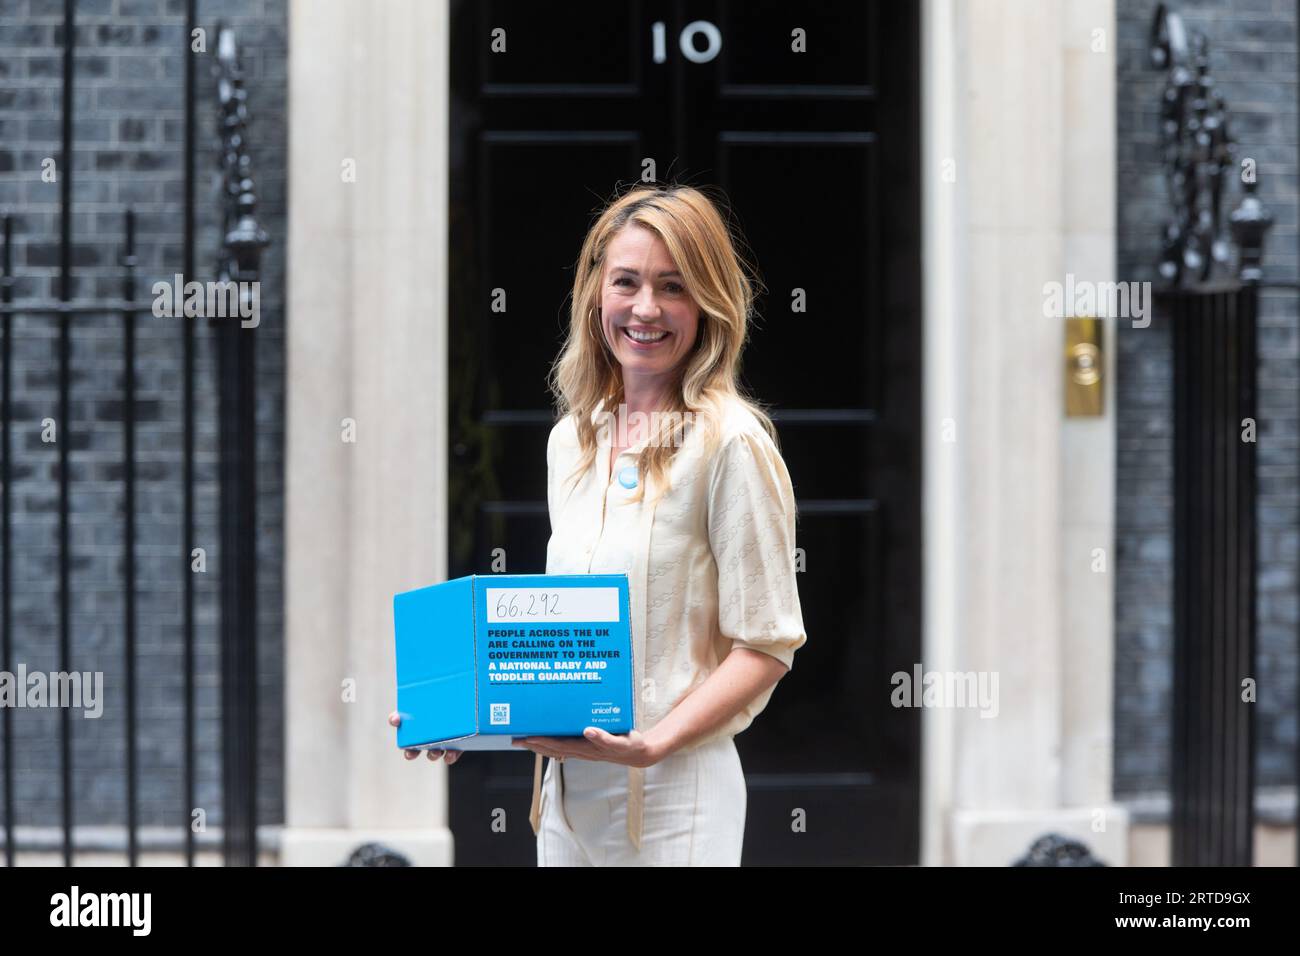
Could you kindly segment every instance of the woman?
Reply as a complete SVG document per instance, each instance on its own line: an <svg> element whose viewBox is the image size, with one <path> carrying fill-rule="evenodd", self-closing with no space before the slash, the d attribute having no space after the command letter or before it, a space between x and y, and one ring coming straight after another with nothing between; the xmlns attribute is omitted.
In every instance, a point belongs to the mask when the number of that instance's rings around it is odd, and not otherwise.
<svg viewBox="0 0 1300 956"><path fill-rule="evenodd" d="M754 292L719 210L702 191L686 186L641 187L613 200L589 231L576 266L569 336L550 378L561 414L548 439L548 503L552 530L546 573L629 573L636 697L635 729L623 737L589 726L581 738L528 737L514 743L537 753L531 821L538 838L538 865L740 865L747 799L743 773L733 739L762 711L805 638L794 570L795 502L769 417L741 394L736 380Z"/></svg>

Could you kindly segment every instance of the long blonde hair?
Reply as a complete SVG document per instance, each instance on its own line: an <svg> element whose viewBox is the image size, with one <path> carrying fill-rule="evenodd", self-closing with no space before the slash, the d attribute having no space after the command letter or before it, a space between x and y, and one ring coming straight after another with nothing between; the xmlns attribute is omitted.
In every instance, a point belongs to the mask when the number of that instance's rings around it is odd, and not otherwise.
<svg viewBox="0 0 1300 956"><path fill-rule="evenodd" d="M559 420L574 414L581 452L572 478L584 474L594 461L598 446L597 425L592 421L597 408L612 410L624 402L622 370L605 339L597 309L607 249L612 239L623 229L633 224L649 229L663 241L700 313L697 343L684 360L666 414L658 416L659 428L638 459L638 474L650 476L660 496L667 491L668 469L691 419L700 425L706 455L716 448L721 436L721 424L728 402L739 402L751 411L775 443L777 434L765 409L743 393L738 381L741 357L753 311L754 285L763 286L750 264L737 250L737 243L718 209L727 208L724 200L713 201L704 189L681 185L638 185L610 201L589 229L576 264L567 341L550 371L549 383L556 400ZM644 481L638 482L637 499L644 494Z"/></svg>

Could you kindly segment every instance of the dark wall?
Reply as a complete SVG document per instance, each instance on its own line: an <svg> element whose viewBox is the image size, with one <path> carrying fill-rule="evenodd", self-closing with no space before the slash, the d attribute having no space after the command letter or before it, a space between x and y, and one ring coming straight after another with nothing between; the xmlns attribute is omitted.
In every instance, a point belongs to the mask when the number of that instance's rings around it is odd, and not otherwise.
<svg viewBox="0 0 1300 956"><path fill-rule="evenodd" d="M1115 790L1120 796L1167 791L1169 775L1172 629L1172 417L1171 346L1169 325L1157 320L1144 330L1119 322L1117 383L1118 403L1115 726ZM1293 291L1264 290L1258 331L1259 635L1257 786L1283 785L1295 781L1298 522L1300 482L1300 432L1297 428L1298 377L1297 300ZM1241 156L1257 159L1261 198L1276 219L1265 246L1265 275L1289 280L1297 276L1297 95L1296 2L1290 0L1183 0L1169 5L1208 37L1213 75L1223 93ZM1127 281L1155 281L1161 231L1169 210L1159 148L1158 115L1165 74L1148 66L1148 36L1156 2L1118 2L1118 277ZM1240 197L1235 181L1223 212L1229 213Z"/></svg>
<svg viewBox="0 0 1300 956"><path fill-rule="evenodd" d="M73 229L76 298L118 297L122 210L129 204L137 214L139 296L151 299L150 286L182 270L185 5L179 0L77 0ZM102 719L72 719L77 825L125 821L125 691L123 659L123 340L119 315L76 317L72 339L71 420L59 424L59 441L71 441L72 670L104 671L106 704ZM263 257L258 366L260 809L261 822L282 822L282 606L283 282L286 247L285 201L287 12L285 0L199 0L198 23L212 28L220 18L237 28L249 93L253 169L261 199L259 219L274 241ZM138 320L136 462L138 725L141 825L183 823L182 575L182 404L181 321L145 315ZM40 181L41 160L59 155L63 0L0 0L0 209L15 214L16 299L53 298L58 292L59 186ZM40 439L40 420L58 411L57 322L50 316L19 316L13 323L14 664L47 671L58 669L58 450ZM218 542L215 360L206 319L196 324L196 544L209 552L208 572L196 577L198 800L211 825L220 822L218 595L221 566ZM60 822L59 715L53 709L15 713L16 825L51 825ZM198 63L196 280L212 279L220 229L212 57Z"/></svg>

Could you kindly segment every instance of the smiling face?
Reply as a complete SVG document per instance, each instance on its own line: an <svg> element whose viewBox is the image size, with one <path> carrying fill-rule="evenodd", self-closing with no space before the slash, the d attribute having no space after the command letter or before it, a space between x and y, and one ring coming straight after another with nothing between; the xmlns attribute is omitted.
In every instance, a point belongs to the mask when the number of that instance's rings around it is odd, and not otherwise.
<svg viewBox="0 0 1300 956"><path fill-rule="evenodd" d="M622 367L625 389L667 387L696 343L700 310L685 288L684 280L661 238L649 229L631 223L609 241L600 291L601 323L605 340Z"/></svg>

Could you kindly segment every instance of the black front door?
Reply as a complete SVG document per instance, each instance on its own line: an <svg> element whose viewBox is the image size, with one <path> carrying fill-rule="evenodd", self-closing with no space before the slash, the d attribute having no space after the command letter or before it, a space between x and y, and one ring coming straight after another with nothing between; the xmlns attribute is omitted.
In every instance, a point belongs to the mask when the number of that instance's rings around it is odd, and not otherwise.
<svg viewBox="0 0 1300 956"><path fill-rule="evenodd" d="M574 260L593 214L618 185L645 178L722 187L765 286L743 370L749 392L771 405L799 503L800 592L808 638L762 716L737 739L749 786L745 863L916 864L919 854L919 714L890 706L891 675L920 661L920 358L919 23L911 3L727 3L722 0L538 3L452 0L450 293L451 573L542 572L549 530L545 501L545 443L552 419L545 377L563 339ZM452 770L451 818L458 864L535 862L535 841L527 820L533 755L471 753Z"/></svg>

